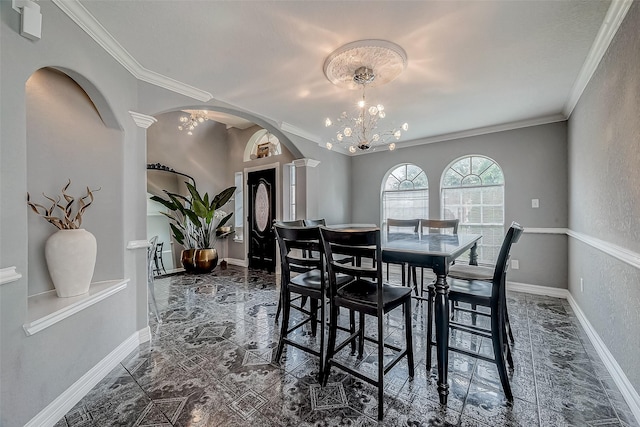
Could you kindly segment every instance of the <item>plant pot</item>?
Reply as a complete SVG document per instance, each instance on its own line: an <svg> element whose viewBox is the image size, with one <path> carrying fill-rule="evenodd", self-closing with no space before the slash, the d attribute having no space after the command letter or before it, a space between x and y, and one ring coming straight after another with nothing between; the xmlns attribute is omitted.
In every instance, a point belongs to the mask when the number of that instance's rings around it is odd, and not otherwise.
<svg viewBox="0 0 640 427"><path fill-rule="evenodd" d="M181 262L186 272L193 272L195 269L194 254L195 256L196 249L186 249L182 251L181 256Z"/></svg>
<svg viewBox="0 0 640 427"><path fill-rule="evenodd" d="M216 249L212 248L206 249L199 249L195 251L194 259L195 269L195 273L207 273L213 270L216 266L218 262L218 254Z"/></svg>
<svg viewBox="0 0 640 427"><path fill-rule="evenodd" d="M59 230L48 238L45 244L45 256L49 272L57 293L58 297L71 297L88 293L94 270L97 252L97 245L95 237L89 232L83 229L69 229L67 230Z"/></svg>

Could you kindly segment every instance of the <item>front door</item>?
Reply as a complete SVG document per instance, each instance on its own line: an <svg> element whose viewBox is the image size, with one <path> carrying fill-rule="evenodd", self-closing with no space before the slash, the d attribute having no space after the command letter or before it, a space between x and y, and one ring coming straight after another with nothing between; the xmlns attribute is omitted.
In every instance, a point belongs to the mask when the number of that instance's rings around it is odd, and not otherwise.
<svg viewBox="0 0 640 427"><path fill-rule="evenodd" d="M249 268L264 269L270 272L275 271L275 261L276 247L272 223L275 217L276 201L276 183L275 168L253 172L249 172L247 180L249 204L248 208L249 242Z"/></svg>

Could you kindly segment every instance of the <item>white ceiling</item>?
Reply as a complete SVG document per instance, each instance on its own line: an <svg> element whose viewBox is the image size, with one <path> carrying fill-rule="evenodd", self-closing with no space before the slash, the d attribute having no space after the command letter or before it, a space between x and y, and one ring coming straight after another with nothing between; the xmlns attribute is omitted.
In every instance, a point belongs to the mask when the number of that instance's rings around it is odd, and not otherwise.
<svg viewBox="0 0 640 427"><path fill-rule="evenodd" d="M560 120L569 115L589 75L590 51L603 42L597 38L611 4L610 0L516 1L193 1L107 1L83 0L79 3L90 13L83 20L96 19L102 26L97 37L112 37L136 65L147 74L160 75L200 90L216 99L282 124L284 128L308 136L319 142L328 140L333 132L324 128L324 117L335 117L357 101L360 93L335 87L323 75L323 63L330 53L346 43L362 39L385 39L401 45L408 55L408 67L398 78L384 86L369 89L367 99L385 104L389 126L409 122L410 128L397 147L410 140L426 138L435 139L488 127L506 128L517 123L540 123Z"/></svg>

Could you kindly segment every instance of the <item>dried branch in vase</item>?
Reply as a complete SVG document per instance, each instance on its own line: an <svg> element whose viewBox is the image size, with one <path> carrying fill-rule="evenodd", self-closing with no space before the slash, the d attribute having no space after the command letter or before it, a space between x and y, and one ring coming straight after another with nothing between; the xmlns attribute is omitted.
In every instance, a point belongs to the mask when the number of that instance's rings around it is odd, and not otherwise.
<svg viewBox="0 0 640 427"><path fill-rule="evenodd" d="M62 196L50 197L43 193L43 196L53 204L48 208L40 204L31 202L30 196L27 192L27 204L31 207L34 212L59 229L79 229L82 223L82 217L86 209L91 205L94 200L93 193L101 189L91 190L87 187L87 194L77 200L77 209L74 211L75 198L66 193L71 183L70 178L67 183L61 190ZM56 208L61 211L59 215L55 215ZM61 204L63 198L65 205Z"/></svg>

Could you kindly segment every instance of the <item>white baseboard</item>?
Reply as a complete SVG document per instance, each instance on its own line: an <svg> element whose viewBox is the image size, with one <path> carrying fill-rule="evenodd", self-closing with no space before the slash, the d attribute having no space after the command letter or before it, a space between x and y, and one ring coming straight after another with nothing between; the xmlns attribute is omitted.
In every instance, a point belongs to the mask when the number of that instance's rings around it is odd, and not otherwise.
<svg viewBox="0 0 640 427"><path fill-rule="evenodd" d="M116 348L54 400L37 415L26 424L25 427L44 427L53 426L67 413L96 385L129 354L138 347L138 345L149 340L151 335L149 326L136 332Z"/></svg>
<svg viewBox="0 0 640 427"><path fill-rule="evenodd" d="M637 421L640 425L640 396L634 388L621 368L605 344L599 336L588 320L586 316L570 293L567 298L570 305L579 321L606 367L609 373L616 384Z"/></svg>
<svg viewBox="0 0 640 427"><path fill-rule="evenodd" d="M521 283L507 281L507 290L539 295L562 298L567 299L569 294L569 290L565 289L543 286Z"/></svg>
<svg viewBox="0 0 640 427"><path fill-rule="evenodd" d="M640 425L640 396L634 388L621 368L607 347L593 327L569 291L566 289L555 288L514 282L507 282L507 289L509 290L539 295L563 298L567 299L577 318L595 349L624 398L637 421Z"/></svg>
<svg viewBox="0 0 640 427"><path fill-rule="evenodd" d="M229 264L238 266L243 267L248 267L248 260L244 260L231 258L225 258L225 259L228 263Z"/></svg>

